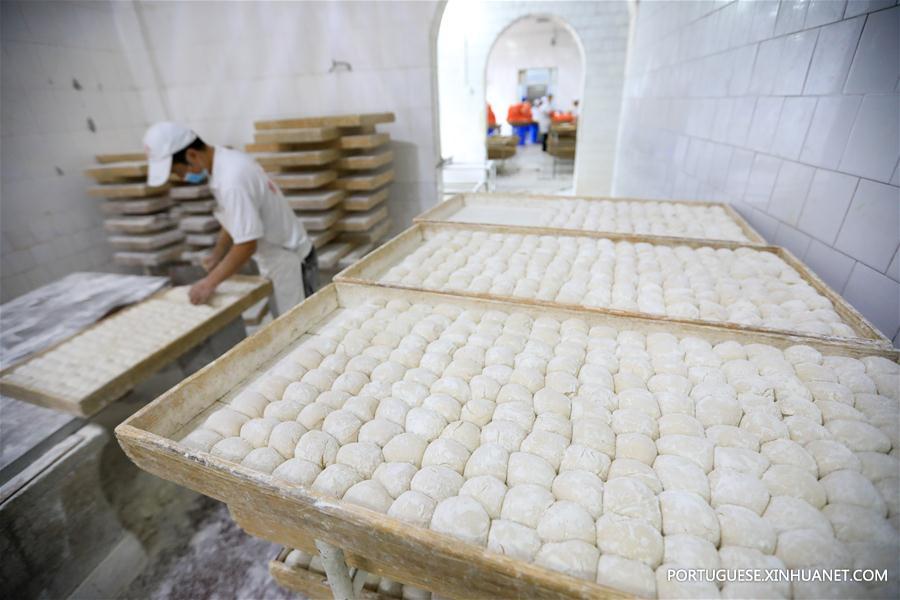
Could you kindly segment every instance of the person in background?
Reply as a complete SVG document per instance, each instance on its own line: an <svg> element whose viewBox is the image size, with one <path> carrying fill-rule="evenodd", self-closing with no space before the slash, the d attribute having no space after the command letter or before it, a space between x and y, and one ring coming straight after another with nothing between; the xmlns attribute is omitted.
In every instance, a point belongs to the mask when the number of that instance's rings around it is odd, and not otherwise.
<svg viewBox="0 0 900 600"><path fill-rule="evenodd" d="M499 129L495 115L490 104L488 103L486 104L487 112L487 132L489 136L493 134L496 129Z"/></svg>
<svg viewBox="0 0 900 600"><path fill-rule="evenodd" d="M578 118L580 113L580 103L579 99L575 99L574 101L573 99L573 106L571 112L575 121L577 121Z"/></svg>
<svg viewBox="0 0 900 600"><path fill-rule="evenodd" d="M547 152L547 143L551 121L551 115L548 109L549 104L548 100L545 98L536 101L535 109L536 111L536 119L541 139L542 151Z"/></svg>
<svg viewBox="0 0 900 600"><path fill-rule="evenodd" d="M253 158L248 154L222 146L207 145L197 134L185 126L171 122L158 122L148 129L143 140L148 162L148 186L164 185L173 173L187 183L198 184L207 182L217 204L214 214L222 228L212 253L201 261L207 275L190 288L189 297L192 303L201 304L207 301L220 283L239 271L251 258L257 263L260 273L271 280L274 288L272 312L276 316L286 312L308 295L312 294L317 287L318 265L315 249L303 226L294 214L280 190Z"/></svg>

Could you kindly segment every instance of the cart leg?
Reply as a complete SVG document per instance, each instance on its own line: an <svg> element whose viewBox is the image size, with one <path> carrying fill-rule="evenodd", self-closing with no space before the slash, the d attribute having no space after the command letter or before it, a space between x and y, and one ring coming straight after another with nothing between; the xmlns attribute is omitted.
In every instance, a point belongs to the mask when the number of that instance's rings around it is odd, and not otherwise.
<svg viewBox="0 0 900 600"><path fill-rule="evenodd" d="M354 586L350 576L348 567L345 561L343 552L341 549L322 541L316 540L315 543L321 557L326 572L328 583L336 600L355 600Z"/></svg>

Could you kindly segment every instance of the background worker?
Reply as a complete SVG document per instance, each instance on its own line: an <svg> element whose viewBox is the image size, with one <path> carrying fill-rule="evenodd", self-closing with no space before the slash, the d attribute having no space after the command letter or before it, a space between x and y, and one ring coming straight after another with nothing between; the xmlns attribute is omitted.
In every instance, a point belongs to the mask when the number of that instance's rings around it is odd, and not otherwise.
<svg viewBox="0 0 900 600"><path fill-rule="evenodd" d="M260 273L272 281L274 288L272 312L276 316L283 314L316 289L318 274L318 265L315 250L302 224L297 219L279 188L266 174L260 165L248 154L222 146L207 145L198 135L185 126L171 122L159 122L150 127L143 138L148 161L148 185L163 186L173 172L187 183L198 184L207 182L217 204L214 214L222 226L214 251L201 262L208 274L190 288L189 296L192 303L199 304L207 301L220 283L240 270L251 258L257 263Z"/></svg>

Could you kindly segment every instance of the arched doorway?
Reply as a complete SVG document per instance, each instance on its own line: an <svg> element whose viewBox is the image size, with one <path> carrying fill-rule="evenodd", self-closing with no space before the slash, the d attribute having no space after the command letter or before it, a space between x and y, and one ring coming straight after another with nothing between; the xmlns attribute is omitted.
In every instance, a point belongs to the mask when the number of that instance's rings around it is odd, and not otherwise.
<svg viewBox="0 0 900 600"><path fill-rule="evenodd" d="M537 16L551 17L563 23L582 45L584 94L580 99L579 131L574 169L574 191L578 194L606 195L611 193L619 120L623 91L630 19L627 2L536 1L525 3L449 0L436 17L435 56L437 91L435 104L441 161L478 168L486 163L486 82L485 77L489 55L498 37L520 19Z"/></svg>

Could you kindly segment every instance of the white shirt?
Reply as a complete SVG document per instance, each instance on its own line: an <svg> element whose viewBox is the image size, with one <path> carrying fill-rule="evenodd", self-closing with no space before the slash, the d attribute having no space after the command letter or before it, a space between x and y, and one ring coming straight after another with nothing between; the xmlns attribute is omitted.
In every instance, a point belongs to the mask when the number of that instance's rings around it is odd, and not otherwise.
<svg viewBox="0 0 900 600"><path fill-rule="evenodd" d="M209 187L217 202L217 206L214 215L236 244L257 240L257 253L263 257L283 249L297 252L301 258L308 254L312 246L304 227L296 217L278 186L269 178L261 166L247 153L216 145L213 161L212 172L209 179Z"/></svg>
<svg viewBox="0 0 900 600"><path fill-rule="evenodd" d="M553 110L545 101L538 109L537 114L537 119L540 133L548 133L550 128L551 120L550 112Z"/></svg>

